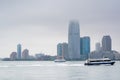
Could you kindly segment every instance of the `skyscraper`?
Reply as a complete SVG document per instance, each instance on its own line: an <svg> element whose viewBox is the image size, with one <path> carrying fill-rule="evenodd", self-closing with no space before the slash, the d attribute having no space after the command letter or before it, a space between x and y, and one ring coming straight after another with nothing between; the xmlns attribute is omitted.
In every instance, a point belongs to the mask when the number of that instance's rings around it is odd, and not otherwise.
<svg viewBox="0 0 120 80"><path fill-rule="evenodd" d="M80 59L80 34L79 23L76 21L71 21L69 25L68 39L68 49L69 55L69 59L74 60Z"/></svg>
<svg viewBox="0 0 120 80"><path fill-rule="evenodd" d="M81 55L81 59L88 59L88 56L90 52L90 37L86 36L87 37L79 38L81 39L80 44L80 49Z"/></svg>
<svg viewBox="0 0 120 80"><path fill-rule="evenodd" d="M82 59L83 51L83 39L84 38L80 37L80 53Z"/></svg>
<svg viewBox="0 0 120 80"><path fill-rule="evenodd" d="M111 45L112 41L111 43L111 38L108 34L107 36L103 36L102 41L102 50L105 51L111 51L111 47L112 43Z"/></svg>
<svg viewBox="0 0 120 80"><path fill-rule="evenodd" d="M17 47L17 59L21 59L21 44L18 44Z"/></svg>
<svg viewBox="0 0 120 80"><path fill-rule="evenodd" d="M59 43L57 46L57 58L63 58L67 60L69 59L68 52L68 44L66 43Z"/></svg>
<svg viewBox="0 0 120 80"><path fill-rule="evenodd" d="M68 44L66 43L62 43L62 52L64 59L68 60L69 59L68 48Z"/></svg>

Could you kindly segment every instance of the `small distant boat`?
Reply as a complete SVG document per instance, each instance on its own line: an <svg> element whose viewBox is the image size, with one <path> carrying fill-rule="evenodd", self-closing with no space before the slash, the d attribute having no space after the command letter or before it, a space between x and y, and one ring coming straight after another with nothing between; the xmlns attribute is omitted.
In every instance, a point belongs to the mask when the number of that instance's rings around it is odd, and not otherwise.
<svg viewBox="0 0 120 80"><path fill-rule="evenodd" d="M63 59L55 59L54 62L66 62L66 60L62 58Z"/></svg>
<svg viewBox="0 0 120 80"><path fill-rule="evenodd" d="M85 65L96 65L107 64L114 65L115 61L113 61L108 58L104 58L100 59L90 59L86 60Z"/></svg>
<svg viewBox="0 0 120 80"><path fill-rule="evenodd" d="M66 61L63 56L64 55L60 56L56 56L58 57L53 61L56 62L66 62Z"/></svg>

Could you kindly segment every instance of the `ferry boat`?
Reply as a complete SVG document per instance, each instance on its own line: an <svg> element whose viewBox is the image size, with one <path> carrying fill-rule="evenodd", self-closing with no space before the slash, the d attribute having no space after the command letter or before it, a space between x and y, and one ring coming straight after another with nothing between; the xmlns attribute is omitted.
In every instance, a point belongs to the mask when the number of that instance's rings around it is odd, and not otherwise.
<svg viewBox="0 0 120 80"><path fill-rule="evenodd" d="M104 58L100 59L90 59L86 60L85 65L96 65L107 64L114 65L115 61L113 61L108 58Z"/></svg>
<svg viewBox="0 0 120 80"><path fill-rule="evenodd" d="M58 59L54 60L54 62L66 62L66 60L64 59Z"/></svg>
<svg viewBox="0 0 120 80"><path fill-rule="evenodd" d="M56 56L58 57L53 61L56 62L66 62L66 61L63 56L64 55L60 56Z"/></svg>

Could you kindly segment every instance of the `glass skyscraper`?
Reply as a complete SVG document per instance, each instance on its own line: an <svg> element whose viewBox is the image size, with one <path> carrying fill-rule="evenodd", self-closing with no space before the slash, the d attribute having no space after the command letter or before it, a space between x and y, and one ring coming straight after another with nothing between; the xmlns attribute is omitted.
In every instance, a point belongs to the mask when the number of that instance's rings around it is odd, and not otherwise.
<svg viewBox="0 0 120 80"><path fill-rule="evenodd" d="M102 41L102 50L105 51L111 51L111 45L112 41L111 43L111 38L108 34L107 36L103 36Z"/></svg>
<svg viewBox="0 0 120 80"><path fill-rule="evenodd" d="M88 59L88 56L90 52L90 37L87 36L85 37L80 38L80 49L81 59Z"/></svg>
<svg viewBox="0 0 120 80"><path fill-rule="evenodd" d="M59 43L57 46L57 58L63 58L67 60L69 59L69 57L68 54L69 56L68 51L68 44L66 43Z"/></svg>
<svg viewBox="0 0 120 80"><path fill-rule="evenodd" d="M83 52L83 39L84 38L80 37L80 54L82 58Z"/></svg>
<svg viewBox="0 0 120 80"><path fill-rule="evenodd" d="M21 59L21 44L18 44L17 47L17 59Z"/></svg>
<svg viewBox="0 0 120 80"><path fill-rule="evenodd" d="M69 59L72 60L76 60L80 59L80 34L79 23L76 21L71 21L69 24L68 38L68 47Z"/></svg>
<svg viewBox="0 0 120 80"><path fill-rule="evenodd" d="M69 60L68 48L68 44L66 43L62 43L62 52L64 59Z"/></svg>

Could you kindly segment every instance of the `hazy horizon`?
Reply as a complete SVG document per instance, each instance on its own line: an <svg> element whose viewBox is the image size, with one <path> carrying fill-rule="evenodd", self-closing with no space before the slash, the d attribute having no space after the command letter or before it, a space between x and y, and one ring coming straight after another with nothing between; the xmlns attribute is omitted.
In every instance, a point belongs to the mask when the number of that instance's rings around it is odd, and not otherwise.
<svg viewBox="0 0 120 80"><path fill-rule="evenodd" d="M30 55L34 55L36 53L41 53L39 52L45 53L51 55L56 55L57 51L57 47L56 47L58 43L67 42L68 38L68 26L70 21L73 20L78 20L80 25L80 35L81 37L86 36L90 36L91 40L91 51L95 49L95 43L97 42L101 42L103 36L106 35L110 35L112 39L112 49L120 52L120 47L119 49L120 41L119 35L120 33L120 5L120 1L118 0L0 0L0 22L1 20L0 27L0 57L9 57L10 53L17 50L17 44L21 43L22 47L22 50L27 48L28 50L29 48Z"/></svg>

